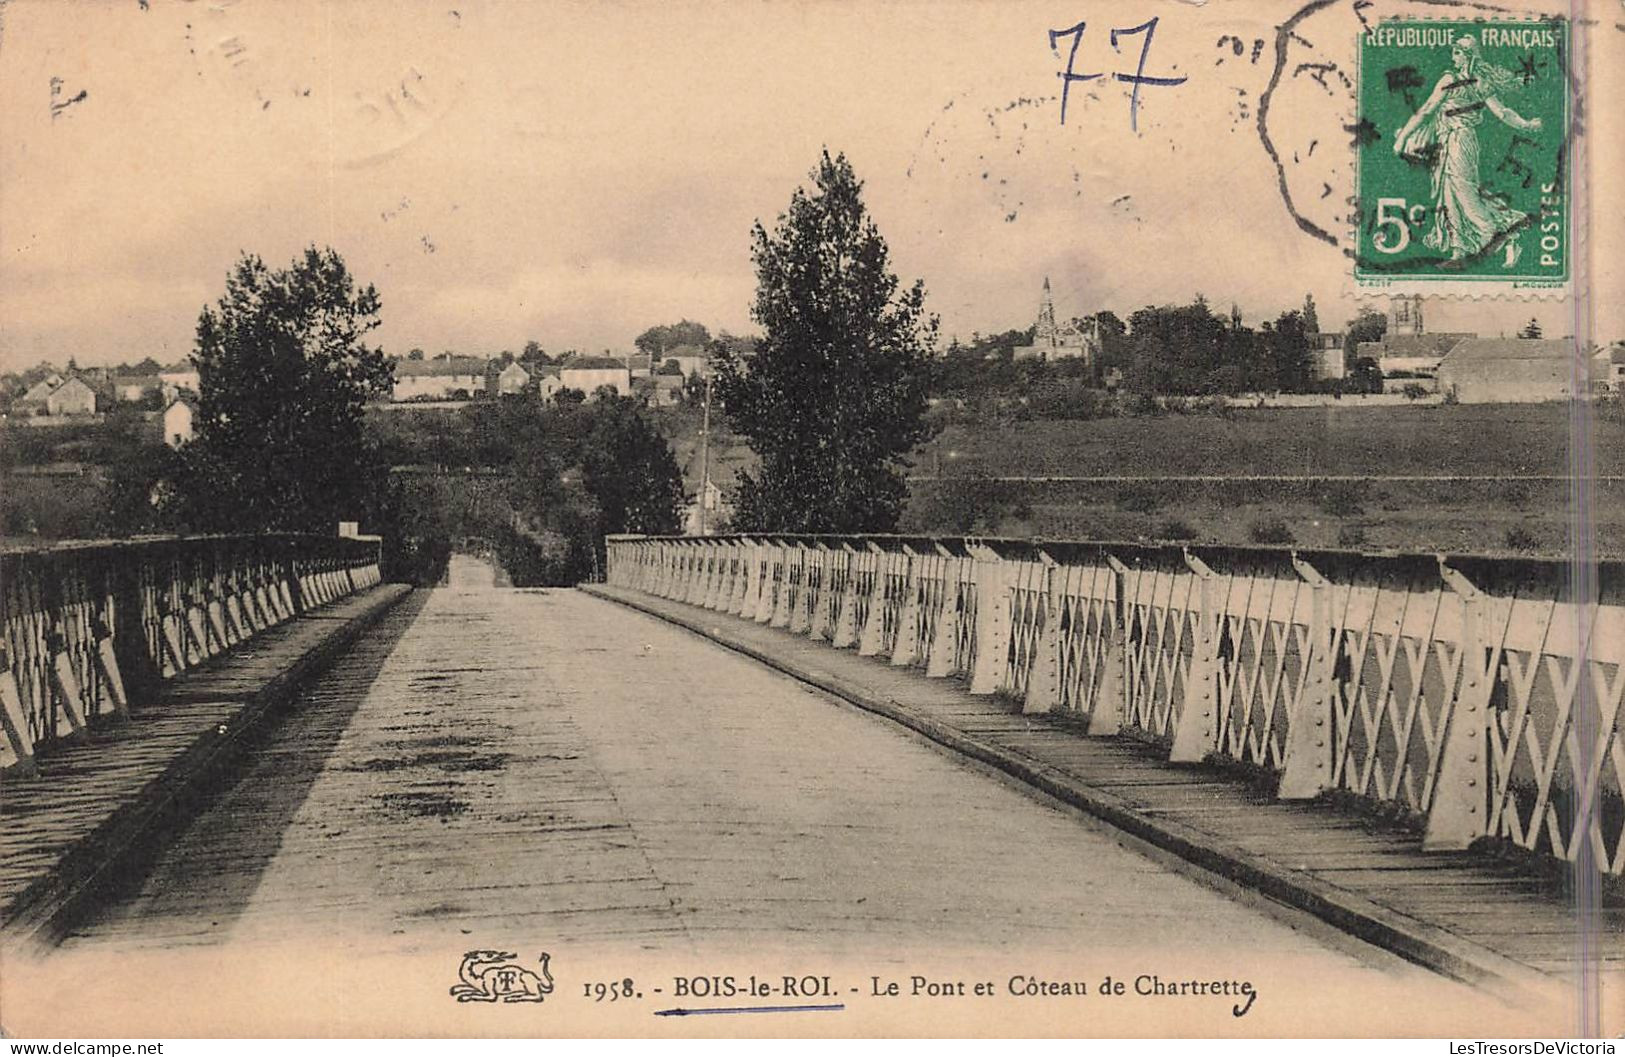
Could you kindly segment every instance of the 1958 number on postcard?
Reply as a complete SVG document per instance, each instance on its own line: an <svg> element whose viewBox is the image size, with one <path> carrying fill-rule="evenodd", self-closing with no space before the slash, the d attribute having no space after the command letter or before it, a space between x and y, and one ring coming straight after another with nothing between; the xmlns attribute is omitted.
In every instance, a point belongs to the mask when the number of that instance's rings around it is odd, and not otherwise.
<svg viewBox="0 0 1625 1057"><path fill-rule="evenodd" d="M1474 291L1497 282L1521 289L1563 285L1570 276L1568 141L1569 126L1568 27L1566 21L1465 21L1395 20L1373 25L1361 38L1359 76L1357 238L1354 276L1365 286L1466 283Z"/></svg>

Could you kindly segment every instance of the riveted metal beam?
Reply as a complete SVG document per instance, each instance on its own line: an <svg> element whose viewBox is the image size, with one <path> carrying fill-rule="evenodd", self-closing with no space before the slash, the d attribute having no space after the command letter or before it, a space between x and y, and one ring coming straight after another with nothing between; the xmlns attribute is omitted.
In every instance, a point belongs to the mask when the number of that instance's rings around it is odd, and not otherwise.
<svg viewBox="0 0 1625 1057"><path fill-rule="evenodd" d="M1288 712L1288 726L1282 775L1277 794L1280 799L1311 799L1329 788L1333 759L1333 702L1337 689L1333 679L1337 634L1330 617L1330 582L1310 564L1293 553L1291 559L1294 569L1311 590L1311 622L1309 630L1309 655L1305 671L1305 685L1300 688L1296 708Z"/></svg>
<svg viewBox="0 0 1625 1057"><path fill-rule="evenodd" d="M1489 790L1489 701L1495 675L1485 662L1484 594L1463 574L1439 558L1439 575L1460 604L1460 682L1449 709L1444 746L1423 836L1423 850L1461 850L1488 834Z"/></svg>

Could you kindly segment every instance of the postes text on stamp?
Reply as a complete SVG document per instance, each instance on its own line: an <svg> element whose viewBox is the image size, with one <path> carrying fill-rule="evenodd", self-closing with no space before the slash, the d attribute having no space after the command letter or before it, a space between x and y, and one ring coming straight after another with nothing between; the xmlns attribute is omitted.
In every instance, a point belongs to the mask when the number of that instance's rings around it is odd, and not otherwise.
<svg viewBox="0 0 1625 1057"><path fill-rule="evenodd" d="M1459 21L1399 20L1376 23L1362 34L1360 47L1355 278L1362 287L1424 286L1432 292L1481 293L1496 285L1513 289L1561 288L1570 277L1570 252L1568 24L1564 21Z"/></svg>

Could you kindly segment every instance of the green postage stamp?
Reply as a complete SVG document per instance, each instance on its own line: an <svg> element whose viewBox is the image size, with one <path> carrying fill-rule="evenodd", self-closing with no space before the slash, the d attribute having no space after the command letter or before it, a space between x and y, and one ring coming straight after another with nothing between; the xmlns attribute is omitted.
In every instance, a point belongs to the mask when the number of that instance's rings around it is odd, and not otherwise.
<svg viewBox="0 0 1625 1057"><path fill-rule="evenodd" d="M1537 21L1458 21L1400 20L1375 23L1362 34L1359 53L1355 278L1361 287L1412 287L1435 293L1454 285L1462 293L1490 293L1493 287L1530 290L1565 286L1570 278L1570 230L1568 22L1554 19Z"/></svg>

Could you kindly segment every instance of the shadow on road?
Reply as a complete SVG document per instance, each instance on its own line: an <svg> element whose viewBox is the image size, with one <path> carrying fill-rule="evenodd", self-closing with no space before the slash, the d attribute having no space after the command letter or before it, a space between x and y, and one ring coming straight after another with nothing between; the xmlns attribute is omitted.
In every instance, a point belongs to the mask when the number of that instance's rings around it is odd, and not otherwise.
<svg viewBox="0 0 1625 1057"><path fill-rule="evenodd" d="M203 938L212 933L221 938L253 896L267 867L279 851L284 834L391 654L428 602L431 592L421 589L400 602L328 670L304 689L287 708L275 712L252 732L240 764L224 772L176 807L170 824L153 838L127 871L99 894L93 908L68 934L68 942L89 933L101 938L133 932L151 933L154 919L169 919L181 927L172 931Z"/></svg>

